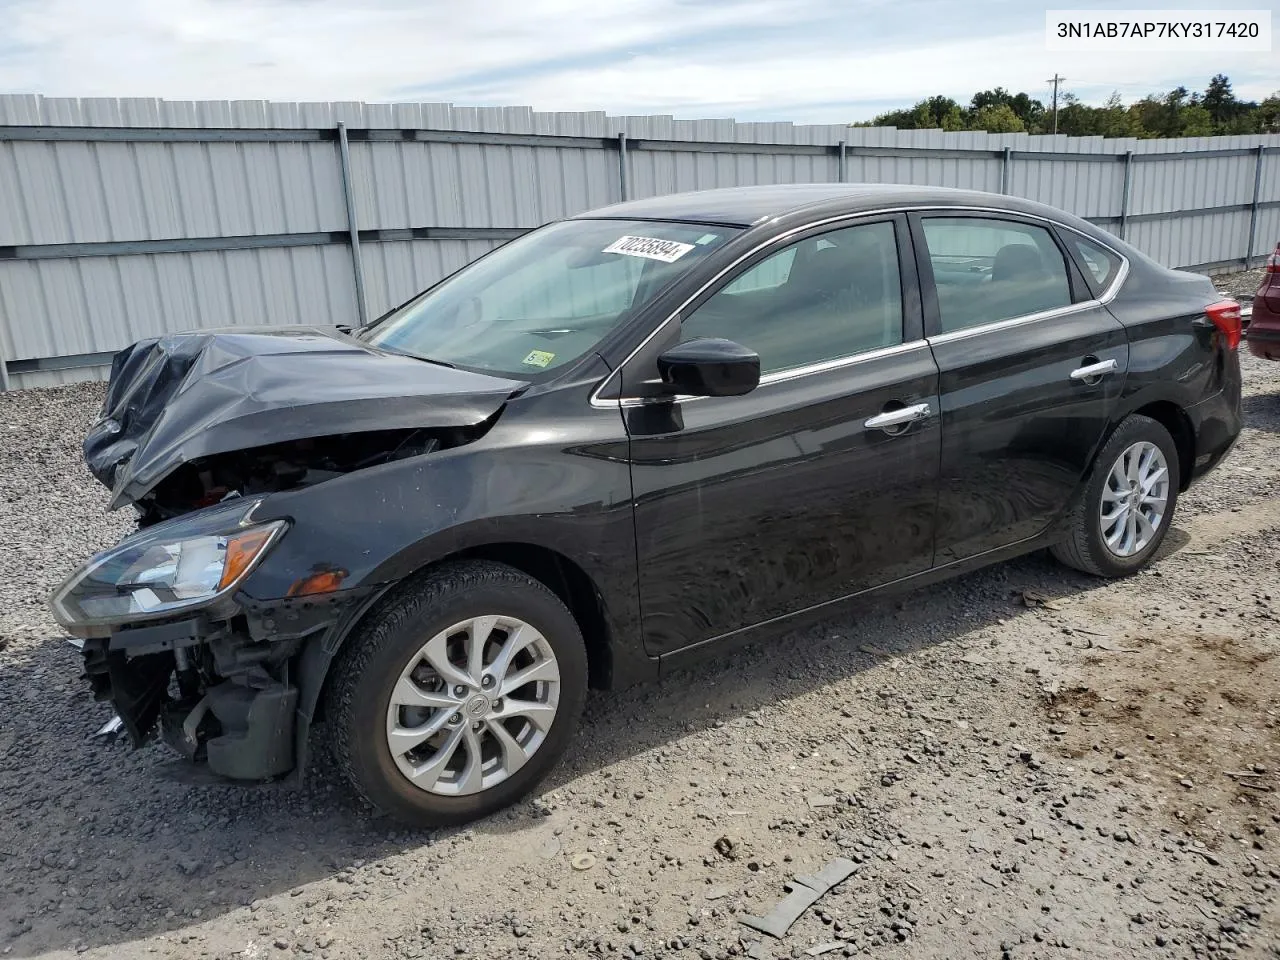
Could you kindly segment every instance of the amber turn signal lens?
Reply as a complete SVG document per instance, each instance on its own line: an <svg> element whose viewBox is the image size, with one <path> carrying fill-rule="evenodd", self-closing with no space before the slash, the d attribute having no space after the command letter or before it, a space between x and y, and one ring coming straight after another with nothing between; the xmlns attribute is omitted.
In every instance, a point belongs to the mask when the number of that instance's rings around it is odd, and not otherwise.
<svg viewBox="0 0 1280 960"><path fill-rule="evenodd" d="M337 591L348 574L345 570L336 569L314 573L297 581L289 588L287 595L292 597L329 593Z"/></svg>
<svg viewBox="0 0 1280 960"><path fill-rule="evenodd" d="M273 532L271 529L257 529L228 538L224 567L218 587L220 591L235 583L246 571L270 540Z"/></svg>

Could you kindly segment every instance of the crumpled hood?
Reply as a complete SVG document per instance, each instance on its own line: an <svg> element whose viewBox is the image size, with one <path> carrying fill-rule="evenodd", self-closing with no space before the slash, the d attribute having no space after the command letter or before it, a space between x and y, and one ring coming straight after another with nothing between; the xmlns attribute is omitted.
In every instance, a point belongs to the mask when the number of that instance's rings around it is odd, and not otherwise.
<svg viewBox="0 0 1280 960"><path fill-rule="evenodd" d="M82 446L91 473L112 491L111 510L142 497L183 463L216 454L292 440L376 430L462 427L478 424L492 416L523 382L453 369L377 349L334 330L310 327L214 329L140 341L115 356L101 420L92 427Z"/></svg>

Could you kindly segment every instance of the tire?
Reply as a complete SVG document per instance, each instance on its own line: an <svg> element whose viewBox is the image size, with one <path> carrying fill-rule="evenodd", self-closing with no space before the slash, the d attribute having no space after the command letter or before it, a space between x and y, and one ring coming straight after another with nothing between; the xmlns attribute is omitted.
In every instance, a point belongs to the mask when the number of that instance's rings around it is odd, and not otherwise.
<svg viewBox="0 0 1280 960"><path fill-rule="evenodd" d="M1131 415L1120 424L1098 454L1086 483L1084 494L1068 518L1065 538L1050 550L1060 562L1077 570L1100 577L1117 578L1133 574L1147 566L1158 550L1172 522L1180 485L1180 464L1176 444L1167 429L1157 421L1141 415ZM1104 534L1103 497L1108 496L1107 509L1115 508L1113 470L1117 469L1117 461L1129 451L1153 448L1159 451L1167 474L1163 483L1164 509L1145 543L1140 538L1126 542L1123 532L1117 548L1110 547ZM1140 513L1150 521L1150 514L1144 509ZM1131 501L1128 512L1134 512Z"/></svg>
<svg viewBox="0 0 1280 960"><path fill-rule="evenodd" d="M571 740L584 704L587 686L587 658L581 630L569 610L543 583L499 562L467 561L443 567L395 594L345 645L334 665L327 700L327 734L334 759L354 789L382 813L419 828L463 824L500 810L530 792L558 762ZM514 649L531 636L539 640L515 652L504 670L496 659L508 644ZM455 678L479 674L492 688L452 683L441 670ZM479 637L484 669L468 668L475 637ZM501 684L534 673L539 678L505 692ZM430 728L437 732L407 753L400 750ZM469 623L467 629L449 633L451 626ZM453 743L447 765L440 759ZM555 695L549 714L545 701ZM500 738L495 723L508 733ZM418 706L420 696L431 704ZM458 708L439 705L447 700Z"/></svg>

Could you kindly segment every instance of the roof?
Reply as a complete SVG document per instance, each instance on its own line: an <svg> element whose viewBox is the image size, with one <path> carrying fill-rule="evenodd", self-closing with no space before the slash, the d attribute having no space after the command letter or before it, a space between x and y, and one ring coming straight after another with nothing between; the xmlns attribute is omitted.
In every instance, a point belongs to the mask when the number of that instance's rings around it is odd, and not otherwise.
<svg viewBox="0 0 1280 960"><path fill-rule="evenodd" d="M580 214L579 218L623 218L690 221L747 227L760 221L795 212L805 207L820 206L831 212L856 212L863 209L924 204L955 205L975 205L1043 213L1046 207L1024 200L971 190L896 184L848 183L810 183L745 186L674 194L611 205Z"/></svg>

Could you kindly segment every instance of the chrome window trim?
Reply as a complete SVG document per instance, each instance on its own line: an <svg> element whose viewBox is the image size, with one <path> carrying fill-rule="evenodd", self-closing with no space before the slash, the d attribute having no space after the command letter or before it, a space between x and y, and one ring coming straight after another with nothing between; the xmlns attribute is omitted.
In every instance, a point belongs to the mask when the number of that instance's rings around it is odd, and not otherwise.
<svg viewBox="0 0 1280 960"><path fill-rule="evenodd" d="M878 348L851 355L771 372L760 377L760 385L765 386L868 361L910 352L928 346L927 340L921 339Z"/></svg>
<svg viewBox="0 0 1280 960"><path fill-rule="evenodd" d="M1023 315L952 331L926 338L930 344L950 342L995 331L1001 330L1097 308L1102 304L1096 300L1089 300L1031 314Z"/></svg>
<svg viewBox="0 0 1280 960"><path fill-rule="evenodd" d="M1121 259L1121 267L1109 288L1098 298L1039 313L1012 318L898 345L886 350L914 347L1036 321L1107 304L1114 299L1129 273L1129 258L1110 245L1058 220L1037 214L982 206L938 206L934 203L873 209L842 214L802 225L764 241L745 252L710 278L662 320L652 330L590 394L589 403L592 407L608 409L638 406L655 402L678 403L707 398L682 395L659 398L620 398L616 400L600 400L599 394L658 334L666 325L676 318L694 301L742 263L769 247L812 229L884 215L932 212L944 215L950 212L977 213L1039 221L1060 229L1068 230L1104 247ZM761 384L799 377L882 355L884 351L871 352L777 372L761 377Z"/></svg>
<svg viewBox="0 0 1280 960"><path fill-rule="evenodd" d="M928 348L928 341L923 339L875 349L852 355L777 371L761 376L758 389L800 378L865 362ZM712 399L706 396L684 395L644 398L622 398L618 400L598 401L592 397L591 405L612 409L618 407L630 408L653 404L684 403L697 400Z"/></svg>

